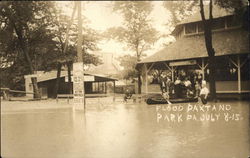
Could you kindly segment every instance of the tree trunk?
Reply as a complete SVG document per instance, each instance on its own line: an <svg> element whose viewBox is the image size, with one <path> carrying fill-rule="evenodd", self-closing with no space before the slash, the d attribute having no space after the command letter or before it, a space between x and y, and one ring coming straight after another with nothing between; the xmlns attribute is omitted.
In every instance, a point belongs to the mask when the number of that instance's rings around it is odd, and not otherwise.
<svg viewBox="0 0 250 158"><path fill-rule="evenodd" d="M41 96L38 86L37 82L37 78L35 77L31 77L32 85L33 85L33 89L34 95L33 93L33 98L40 99L41 97Z"/></svg>
<svg viewBox="0 0 250 158"><path fill-rule="evenodd" d="M138 70L138 77L137 75L138 81L138 94L141 94L141 87L142 83L141 78L141 72L142 71ZM139 42L137 41L136 45L136 49L137 63L141 61L141 59L139 58L141 58L139 50Z"/></svg>
<svg viewBox="0 0 250 158"><path fill-rule="evenodd" d="M62 64L60 63L58 63L57 68L57 76L56 83L54 89L53 97L56 98L57 96L60 83L61 70Z"/></svg>
<svg viewBox="0 0 250 158"><path fill-rule="evenodd" d="M69 94L72 94L73 93L72 89L72 85L71 81L72 83L71 78L71 68L72 62L68 62L67 64L68 78L68 82Z"/></svg>
<svg viewBox="0 0 250 158"><path fill-rule="evenodd" d="M33 67L31 59L28 52L27 45L24 40L23 38L22 31L16 27L15 23L13 22L15 21L12 21L14 28L15 31L17 35L21 49L21 51L22 51L24 55L28 65L29 65L30 73L30 74L34 74L34 67ZM37 82L37 78L33 78L35 77L31 78L32 83L33 87L33 94L34 92L33 98L37 99L41 99L41 95L39 90L38 87Z"/></svg>
<svg viewBox="0 0 250 158"><path fill-rule="evenodd" d="M208 65L209 69L209 80L210 96L213 101L217 100L216 99L216 93L215 70L215 51L213 47L212 40L212 24L213 20L212 11L212 0L210 0L209 9L209 18L207 21L205 18L204 8L203 4L203 0L200 0L200 12L202 20L204 27L204 33L206 49L209 57L209 61Z"/></svg>
<svg viewBox="0 0 250 158"><path fill-rule="evenodd" d="M30 70L30 74L34 74L34 69L28 52L27 43L25 43L25 41L23 37L22 31L22 27L18 28L17 27L15 23L16 19L15 19L10 15L6 15L8 14L4 15L9 18L10 22L13 24L14 30L17 36L21 49L22 52L28 64ZM34 98L39 99L41 98L41 94L40 94L37 83L37 79L31 79L32 81L34 96ZM1 13L3 13L2 11Z"/></svg>
<svg viewBox="0 0 250 158"><path fill-rule="evenodd" d="M209 66L208 64L209 70L209 84L210 92L210 96L212 100L216 100L216 89L215 74L215 63L216 65L215 61L215 57L214 56L210 56L209 59Z"/></svg>

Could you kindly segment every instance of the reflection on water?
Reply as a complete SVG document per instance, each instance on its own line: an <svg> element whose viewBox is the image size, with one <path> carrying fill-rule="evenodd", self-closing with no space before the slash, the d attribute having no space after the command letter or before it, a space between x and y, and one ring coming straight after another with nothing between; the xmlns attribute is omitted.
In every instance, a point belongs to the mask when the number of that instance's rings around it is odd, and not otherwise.
<svg viewBox="0 0 250 158"><path fill-rule="evenodd" d="M233 102L229 103L232 107L231 112L240 113L243 119L239 121L231 121L219 120L214 122L208 121L183 121L179 123L164 121L157 123L157 116L156 105L137 104L129 103L89 104L85 113L81 111L72 112L72 109L37 110L6 114L1 114L1 145L2 151L1 155L4 157L26 157L67 158L77 158L82 157L86 158L91 157L95 158L126 157L136 158L140 157L147 158L197 158L243 158L249 156L249 103L245 102ZM181 114L186 115L185 110ZM181 105L186 106L186 104Z"/></svg>

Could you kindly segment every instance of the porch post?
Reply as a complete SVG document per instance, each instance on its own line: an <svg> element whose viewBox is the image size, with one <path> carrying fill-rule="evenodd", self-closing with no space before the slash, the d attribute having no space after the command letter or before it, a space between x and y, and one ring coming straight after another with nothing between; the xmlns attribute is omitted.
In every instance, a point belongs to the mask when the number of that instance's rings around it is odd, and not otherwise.
<svg viewBox="0 0 250 158"><path fill-rule="evenodd" d="M205 78L205 71L204 73L205 69L204 66L205 68L204 62L204 58L202 58L202 80L206 79Z"/></svg>
<svg viewBox="0 0 250 158"><path fill-rule="evenodd" d="M174 82L174 69L172 65L171 67L171 72L172 82Z"/></svg>
<svg viewBox="0 0 250 158"><path fill-rule="evenodd" d="M148 75L147 66L145 62L144 66L145 76L145 93L148 94Z"/></svg>
<svg viewBox="0 0 250 158"><path fill-rule="evenodd" d="M107 81L105 81L105 95L107 92Z"/></svg>
<svg viewBox="0 0 250 158"><path fill-rule="evenodd" d="M102 81L102 93L105 93L104 81L103 83Z"/></svg>
<svg viewBox="0 0 250 158"><path fill-rule="evenodd" d="M205 70L208 65L208 64L209 63L205 64L204 58L201 58L202 63L201 64L200 66L197 62L197 64L201 70L202 72L202 80L205 80Z"/></svg>
<svg viewBox="0 0 250 158"><path fill-rule="evenodd" d="M99 86L99 80L98 83L98 93L100 93Z"/></svg>
<svg viewBox="0 0 250 158"><path fill-rule="evenodd" d="M238 76L238 93L241 93L241 69L240 58L238 54L237 56L237 62Z"/></svg>
<svg viewBox="0 0 250 158"><path fill-rule="evenodd" d="M164 63L164 64L171 72L172 82L174 82L174 67L172 65L171 68L166 64L168 63Z"/></svg>

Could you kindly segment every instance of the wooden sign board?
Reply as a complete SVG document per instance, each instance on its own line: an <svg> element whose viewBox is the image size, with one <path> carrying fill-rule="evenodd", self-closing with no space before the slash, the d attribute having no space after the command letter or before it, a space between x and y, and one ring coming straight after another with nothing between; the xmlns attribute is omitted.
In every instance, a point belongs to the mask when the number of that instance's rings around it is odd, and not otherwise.
<svg viewBox="0 0 250 158"><path fill-rule="evenodd" d="M170 61L169 66L177 66L190 65L195 65L197 63L196 60L186 60L188 61L183 61L171 62Z"/></svg>
<svg viewBox="0 0 250 158"><path fill-rule="evenodd" d="M88 75L84 75L84 81L86 82L95 81L95 77L93 76Z"/></svg>
<svg viewBox="0 0 250 158"><path fill-rule="evenodd" d="M84 78L84 82L88 82L95 81L95 80L94 76L85 75ZM65 78L65 82L69 82L68 79L67 75ZM71 80L73 83L74 78L75 77L71 76Z"/></svg>

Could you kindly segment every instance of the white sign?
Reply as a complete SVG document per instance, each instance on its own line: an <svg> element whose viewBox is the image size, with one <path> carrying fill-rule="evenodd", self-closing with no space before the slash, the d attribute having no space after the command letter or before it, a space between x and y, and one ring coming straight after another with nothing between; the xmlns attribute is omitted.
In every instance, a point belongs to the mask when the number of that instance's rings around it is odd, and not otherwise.
<svg viewBox="0 0 250 158"><path fill-rule="evenodd" d="M85 74L84 79L85 83L87 81L95 81L95 80L94 76L86 75Z"/></svg>
<svg viewBox="0 0 250 158"><path fill-rule="evenodd" d="M84 82L83 82L84 80L83 75L84 77L83 67L83 63L81 62L77 62L79 63L73 63L73 80L72 78L73 84L74 101L74 105L75 104L80 106L83 105L84 97Z"/></svg>
<svg viewBox="0 0 250 158"><path fill-rule="evenodd" d="M86 82L95 81L95 80L94 76L85 75L84 78L84 82ZM65 77L65 82L70 82L68 80L68 76ZM73 75L72 77L71 75L71 81L75 80L74 79Z"/></svg>

